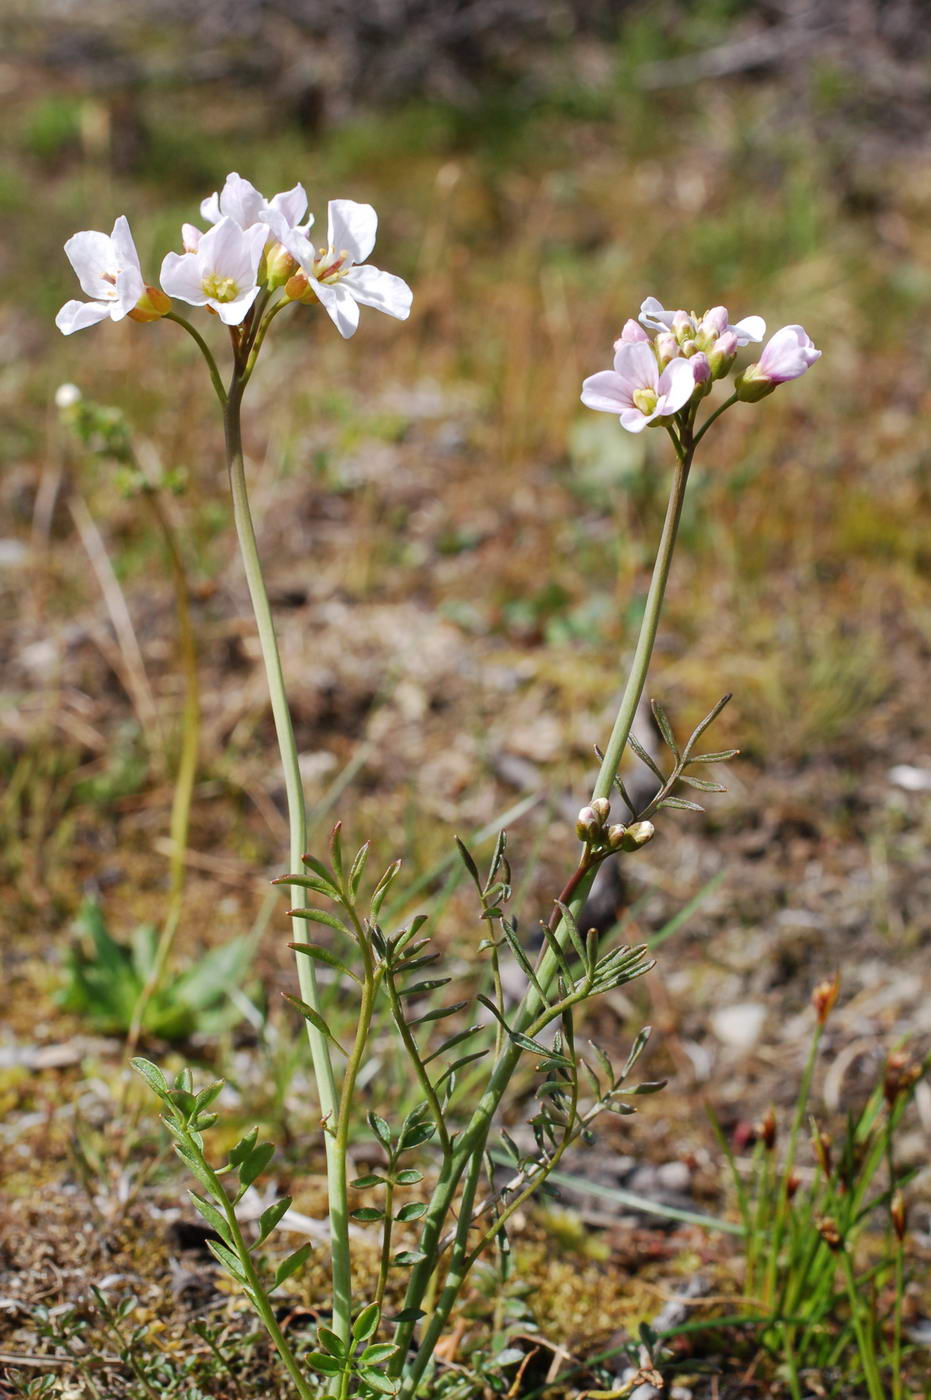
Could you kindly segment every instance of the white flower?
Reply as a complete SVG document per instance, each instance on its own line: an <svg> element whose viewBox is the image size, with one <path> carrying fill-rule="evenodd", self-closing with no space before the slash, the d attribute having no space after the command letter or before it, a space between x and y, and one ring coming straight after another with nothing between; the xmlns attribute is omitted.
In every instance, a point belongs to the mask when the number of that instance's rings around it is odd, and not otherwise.
<svg viewBox="0 0 931 1400"><path fill-rule="evenodd" d="M81 401L82 397L81 391L75 384L69 382L59 385L55 392L54 399L56 407L63 411L70 409Z"/></svg>
<svg viewBox="0 0 931 1400"><path fill-rule="evenodd" d="M726 308L720 307L711 308L697 324L694 317L683 311L668 311L655 297L648 297L642 302L639 320L645 326L659 331L676 330L680 342L687 337L692 338L704 333L710 342L725 332L732 332L737 338L738 347L752 342L761 342L765 333L765 321L759 316L749 316L734 324L730 324Z"/></svg>
<svg viewBox="0 0 931 1400"><path fill-rule="evenodd" d="M328 205L328 245L317 250L299 229L286 230L281 241L297 260L307 280L308 288L322 304L344 339L352 336L358 325L360 304L372 307L401 320L408 318L412 303L412 292L404 281L365 262L375 243L378 216L372 206L348 200L333 200Z"/></svg>
<svg viewBox="0 0 931 1400"><path fill-rule="evenodd" d="M681 357L674 358L661 373L651 344L643 342L621 342L616 349L613 370L600 372L584 380L581 398L584 405L597 410L617 414L622 427L632 432L639 432L656 419L670 416L684 406L695 391L696 383L691 360Z"/></svg>
<svg viewBox="0 0 931 1400"><path fill-rule="evenodd" d="M192 305L211 307L226 325L237 325L241 323L258 295L257 274L267 235L266 225L260 223L244 230L232 217L224 216L198 240L196 249L180 254L172 252L166 255L161 268L161 283L165 292Z"/></svg>
<svg viewBox="0 0 931 1400"><path fill-rule="evenodd" d="M65 336L108 318L116 322L127 316L144 296L146 288L127 218L120 216L115 221L111 235L96 231L78 232L63 246L83 290L92 299L88 302L68 301L57 314L55 324Z"/></svg>
<svg viewBox="0 0 931 1400"><path fill-rule="evenodd" d="M227 176L222 192L215 192L200 204L201 216L211 225L217 225L223 217L231 218L243 231L263 222L270 229L269 236L281 241L283 233L296 228L305 233L313 225L313 215L307 216L307 197L303 186L299 182L290 190L277 194L269 201L247 180L234 171ZM204 233L192 224L183 224L182 234L185 251L195 252Z"/></svg>

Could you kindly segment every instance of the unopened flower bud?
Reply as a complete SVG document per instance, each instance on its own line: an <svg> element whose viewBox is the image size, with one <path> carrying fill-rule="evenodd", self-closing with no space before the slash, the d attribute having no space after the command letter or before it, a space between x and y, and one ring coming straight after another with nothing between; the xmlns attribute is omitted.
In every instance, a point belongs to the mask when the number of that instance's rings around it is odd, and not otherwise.
<svg viewBox="0 0 931 1400"><path fill-rule="evenodd" d="M727 309L721 305L708 309L702 318L698 328L699 334L714 341L726 331L729 323Z"/></svg>
<svg viewBox="0 0 931 1400"><path fill-rule="evenodd" d="M621 824L617 823L610 826L607 831L606 836L608 846L613 850L617 850L621 848L626 834L626 828Z"/></svg>
<svg viewBox="0 0 931 1400"><path fill-rule="evenodd" d="M679 346L675 336L670 331L664 331L657 335L654 342L654 348L660 369L664 368L671 360L679 355Z"/></svg>
<svg viewBox="0 0 931 1400"><path fill-rule="evenodd" d="M265 253L265 282L269 290L274 290L286 284L298 270L299 265L297 261L285 246L279 242L275 242Z"/></svg>
<svg viewBox="0 0 931 1400"><path fill-rule="evenodd" d="M699 348L698 342L693 338L689 337L682 342L679 353L686 358L690 358L696 354Z"/></svg>
<svg viewBox="0 0 931 1400"><path fill-rule="evenodd" d="M576 831L579 839L585 842L590 842L598 836L602 825L592 806L585 806L579 811L576 824Z"/></svg>
<svg viewBox="0 0 931 1400"><path fill-rule="evenodd" d="M129 319L143 323L153 322L165 316L172 308L172 300L164 291L147 285L143 295L128 314Z"/></svg>
<svg viewBox="0 0 931 1400"><path fill-rule="evenodd" d="M653 838L655 829L652 823L648 821L639 821L626 828L621 844L622 849L628 852L636 850L647 843Z"/></svg>
<svg viewBox="0 0 931 1400"><path fill-rule="evenodd" d="M839 972L833 978L820 981L813 990L811 1000L820 1026L824 1026L828 1017L838 998L840 983Z"/></svg>
<svg viewBox="0 0 931 1400"><path fill-rule="evenodd" d="M766 1111L757 1127L757 1134L767 1150L772 1151L776 1143L777 1131L777 1126L775 1114L771 1105Z"/></svg>
<svg viewBox="0 0 931 1400"><path fill-rule="evenodd" d="M785 1187L786 1199L791 1202L797 1193L801 1183L801 1178L793 1169L789 1174L786 1180Z"/></svg>
<svg viewBox="0 0 931 1400"><path fill-rule="evenodd" d="M907 1208L905 1198L901 1189L896 1189L890 1204L890 1213L892 1222L898 1241L903 1243L907 1227Z"/></svg>
<svg viewBox="0 0 931 1400"><path fill-rule="evenodd" d="M714 379L720 379L728 373L734 361L738 347L737 337L732 331L726 331L714 341L708 353L708 358Z"/></svg>
<svg viewBox="0 0 931 1400"><path fill-rule="evenodd" d="M310 302L315 300L315 294L312 289L307 278L302 272L298 272L287 280L284 289L285 296L292 301L303 301Z"/></svg>
<svg viewBox="0 0 931 1400"><path fill-rule="evenodd" d="M62 411L70 409L80 402L82 398L81 390L71 382L60 385L55 391L54 400L56 407Z"/></svg>
<svg viewBox="0 0 931 1400"><path fill-rule="evenodd" d="M801 325L789 325L776 332L764 348L759 361L753 364L738 377L735 386L739 399L744 402L755 402L772 392L778 385L800 377L821 355Z"/></svg>
<svg viewBox="0 0 931 1400"><path fill-rule="evenodd" d="M610 800L606 798L601 797L593 800L590 805L597 818L600 825L603 826L607 820L610 814L611 806Z"/></svg>
<svg viewBox="0 0 931 1400"><path fill-rule="evenodd" d="M695 332L695 326L692 317L686 312L680 309L674 314L671 325L672 332L679 344L693 336Z"/></svg>
<svg viewBox="0 0 931 1400"><path fill-rule="evenodd" d="M614 344L615 349L626 343L647 342L649 338L646 332L635 319L628 318L623 327L620 336Z"/></svg>
<svg viewBox="0 0 931 1400"><path fill-rule="evenodd" d="M712 374L710 363L704 352L699 351L692 357L691 362L696 385L703 386L703 392L708 392L711 386Z"/></svg>
<svg viewBox="0 0 931 1400"><path fill-rule="evenodd" d="M832 1252L837 1253L843 1249L843 1240L835 1220L831 1217L823 1217L815 1223L822 1238Z"/></svg>

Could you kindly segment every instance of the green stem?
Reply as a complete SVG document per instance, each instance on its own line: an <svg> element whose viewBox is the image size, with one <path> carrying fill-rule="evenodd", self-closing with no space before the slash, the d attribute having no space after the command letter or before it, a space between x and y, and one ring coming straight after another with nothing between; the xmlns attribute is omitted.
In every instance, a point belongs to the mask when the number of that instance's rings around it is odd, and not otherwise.
<svg viewBox="0 0 931 1400"><path fill-rule="evenodd" d="M845 1244L841 1249L841 1264L846 1284L852 1320L856 1336L865 1378L870 1396L870 1400L885 1400L884 1394L876 1363L872 1339L864 1326L860 1298L852 1264Z"/></svg>
<svg viewBox="0 0 931 1400"><path fill-rule="evenodd" d="M163 319L171 321L181 326L192 338L198 346L206 362L214 389L221 405L225 410L227 403L227 393L214 357L206 341L193 324L180 314L171 311Z"/></svg>
<svg viewBox="0 0 931 1400"><path fill-rule="evenodd" d="M241 436L240 411L242 387L235 377L224 410L227 455L236 529L260 642L286 788L290 835L289 856L291 871L299 871L306 846L306 814L298 755L271 610L260 563L246 485ZM309 1021L307 1029L320 1104L327 1161L332 1258L333 1302L333 1331L344 1341L349 1339L351 1312L351 1277L348 1229L348 1193L336 1142L338 1129L336 1085L327 1039ZM296 954L298 980L302 999L319 1014L320 1002L312 960ZM292 908L306 908L306 894L301 886L289 886ZM299 919L292 920L294 941L302 941L304 935Z"/></svg>
<svg viewBox="0 0 931 1400"><path fill-rule="evenodd" d="M278 1323L275 1313L252 1259L251 1252L243 1236L235 1210L216 1172L199 1153L201 1164L213 1180L215 1198L221 1203L235 1251L246 1275L254 1305L280 1356L302 1400L316 1400L316 1394L306 1382L293 1353Z"/></svg>
<svg viewBox="0 0 931 1400"><path fill-rule="evenodd" d="M168 554L175 594L180 658L185 684L185 693L181 724L181 748L175 781L170 822L171 853L170 857L168 906L151 970L134 1008L127 1040L128 1058L134 1054L149 1002L160 984L178 927L183 902L186 867L185 861L200 734L200 698L196 644L191 616L189 592L183 560L162 502L154 488L142 492L154 516Z"/></svg>
<svg viewBox="0 0 931 1400"><path fill-rule="evenodd" d="M498 1059L485 1091L440 1176L424 1220L419 1249L427 1256L412 1270L404 1307L418 1309L432 1272L437 1244L460 1180L466 1172L460 1208L460 1221L470 1222L481 1166L481 1158L493 1119L522 1051L509 1041ZM592 797L609 796L626 747L634 717L645 684L671 564L694 448L693 442L681 447L677 441L677 464L631 670ZM411 1323L399 1324L394 1339L399 1348L392 1372L403 1377L399 1400L409 1400L431 1358L465 1274L454 1272L454 1257L445 1288L423 1334L415 1357L405 1365L415 1325ZM592 885L596 867L580 868L572 876L572 891L565 902L575 916L580 911ZM522 1030L541 1010L539 994L530 987L516 1016L516 1028ZM547 992L558 971L558 958L548 947L538 967L538 980ZM560 942L566 938L565 921L561 919L555 931Z"/></svg>
<svg viewBox="0 0 931 1400"><path fill-rule="evenodd" d="M713 412L707 418L698 432L694 437L692 443L692 449L696 448L698 444L713 423L729 408L738 401L738 396L735 392Z"/></svg>
<svg viewBox="0 0 931 1400"><path fill-rule="evenodd" d="M655 641L684 501L687 482L696 446L693 442L679 457L633 660L614 726L604 756L592 797L612 797L613 784L621 763L635 715L644 687Z"/></svg>

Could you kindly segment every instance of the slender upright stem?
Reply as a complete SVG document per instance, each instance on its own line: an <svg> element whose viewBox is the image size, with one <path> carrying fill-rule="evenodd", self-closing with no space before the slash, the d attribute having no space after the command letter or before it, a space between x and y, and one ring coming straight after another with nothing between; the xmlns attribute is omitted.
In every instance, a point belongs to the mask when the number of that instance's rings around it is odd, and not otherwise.
<svg viewBox="0 0 931 1400"><path fill-rule="evenodd" d="M260 563L246 485L241 437L240 410L242 384L234 377L224 410L227 455L236 529L260 642L286 788L290 836L290 870L299 872L306 845L306 812L296 743L270 605ZM338 1102L334 1072L326 1038L308 1021L307 1029L320 1103L327 1160L333 1284L333 1329L344 1341L349 1335L351 1311L351 1280L348 1229L348 1201L346 1181L337 1146ZM300 996L310 1007L319 1012L319 995L311 958L296 956ZM293 908L306 907L306 892L297 885L289 887ZM296 942L304 937L299 920L292 921Z"/></svg>
<svg viewBox="0 0 931 1400"><path fill-rule="evenodd" d="M457 1139L452 1157L444 1164L424 1220L419 1247L426 1257L413 1268L405 1300L405 1308L419 1308L432 1271L434 1252L458 1186L463 1181L456 1241L446 1285L421 1337L417 1353L407 1365L405 1359L413 1334L413 1323L400 1323L394 1338L399 1348L392 1370L403 1377L400 1400L409 1400L430 1360L466 1273L467 1237L480 1176L483 1151L496 1111L522 1051L509 1040L497 1061L486 1088L466 1128ZM694 448L686 433L687 443L676 441L677 465L629 678L592 797L609 796L628 740L636 709L644 688L671 564ZM574 916L581 910L593 882L596 865L575 871L569 900L563 900ZM540 994L530 986L514 1019L515 1028L523 1032L541 1010ZM559 970L557 957L548 947L537 969L537 982L547 991ZM554 934L561 944L567 937L564 918L559 921Z"/></svg>
<svg viewBox="0 0 931 1400"><path fill-rule="evenodd" d="M625 689L593 792L593 798L611 797L614 782L628 741L635 714L643 691L655 641L677 535L689 472L694 454L694 444L679 456L636 647Z"/></svg>

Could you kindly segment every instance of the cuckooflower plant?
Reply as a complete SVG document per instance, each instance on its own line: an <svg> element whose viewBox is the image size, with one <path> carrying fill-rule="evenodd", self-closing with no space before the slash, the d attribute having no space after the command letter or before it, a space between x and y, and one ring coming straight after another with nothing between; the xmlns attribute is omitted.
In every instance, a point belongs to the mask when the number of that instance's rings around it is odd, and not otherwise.
<svg viewBox="0 0 931 1400"><path fill-rule="evenodd" d="M305 215L298 187L266 205L254 187L233 173L201 210L211 229L185 236L186 253L168 253L161 270L164 292L213 313L228 327L233 363L225 381L206 337L168 302L158 314L186 329L204 358L222 413L235 526L255 617L284 775L289 821L289 870L276 881L287 889L300 995L291 999L307 1025L327 1170L332 1316L317 1327L315 1349L300 1352L281 1326L273 1294L307 1261L309 1244L270 1267L264 1246L291 1207L287 1196L269 1204L251 1233L236 1207L267 1167L275 1150L252 1130L217 1160L207 1144L220 1084L197 1089L187 1071L172 1082L148 1060L133 1062L163 1104L163 1120L201 1188L191 1198L216 1235L209 1246L259 1314L301 1400L427 1396L440 1342L476 1261L502 1240L509 1221L603 1112L632 1113L631 1097L661 1090L659 1082L628 1083L650 1032L642 1029L621 1066L599 1047L584 1050L577 1035L579 1011L591 998L629 983L653 966L646 946L601 941L582 914L597 872L607 859L635 859L667 809L695 810L698 804L678 795L681 785L713 793L724 789L702 774L737 751L700 752L696 746L727 700L718 703L683 745L659 703L652 710L671 756L666 773L630 735L654 646L688 478L698 444L718 416L739 398L738 391L697 423L704 398L729 371L740 344L763 335L758 317L731 327L724 307L698 317L645 301L648 330L628 319L615 348L614 367L584 381L583 402L617 416L628 431L661 425L675 447L675 471L636 647L593 790L578 815L575 846L562 889L547 895L539 937L528 939L509 907L512 891L506 832L500 832L486 870L460 841L460 856L474 888L483 935L476 954L478 983L463 1000L448 1003L422 914L404 919L391 898L401 861L366 882L367 844L350 858L336 827L326 859L307 851L305 801L287 692L249 501L241 434L241 403L273 319L291 304L321 305L345 338L356 332L361 304L405 320L411 310L412 292L401 279L367 264L378 226L374 208L351 201L330 201L327 246L317 249L292 221ZM383 1026L390 1026L417 1098L400 1123L383 1103L367 1115L376 1169L351 1179L349 1151L363 1071L372 1053L383 1056ZM87 291L113 286L124 316L140 295L141 275L116 229L113 238L87 234L104 271L81 281ZM521 1061L538 1077L525 1146L501 1126L501 1108ZM324 1014L315 973L321 963L351 994L358 1013L351 1039L338 1038ZM360 1297L352 1266L350 1216L381 1236L373 1291ZM657 781L653 794L638 808L618 775L627 748L647 761ZM777 333L750 380L771 386L795 364ZM516 1006L505 997L503 959L513 959L525 990ZM510 1166L503 1184L490 1165L503 1156ZM812 355L811 342L795 337L795 356Z"/></svg>

